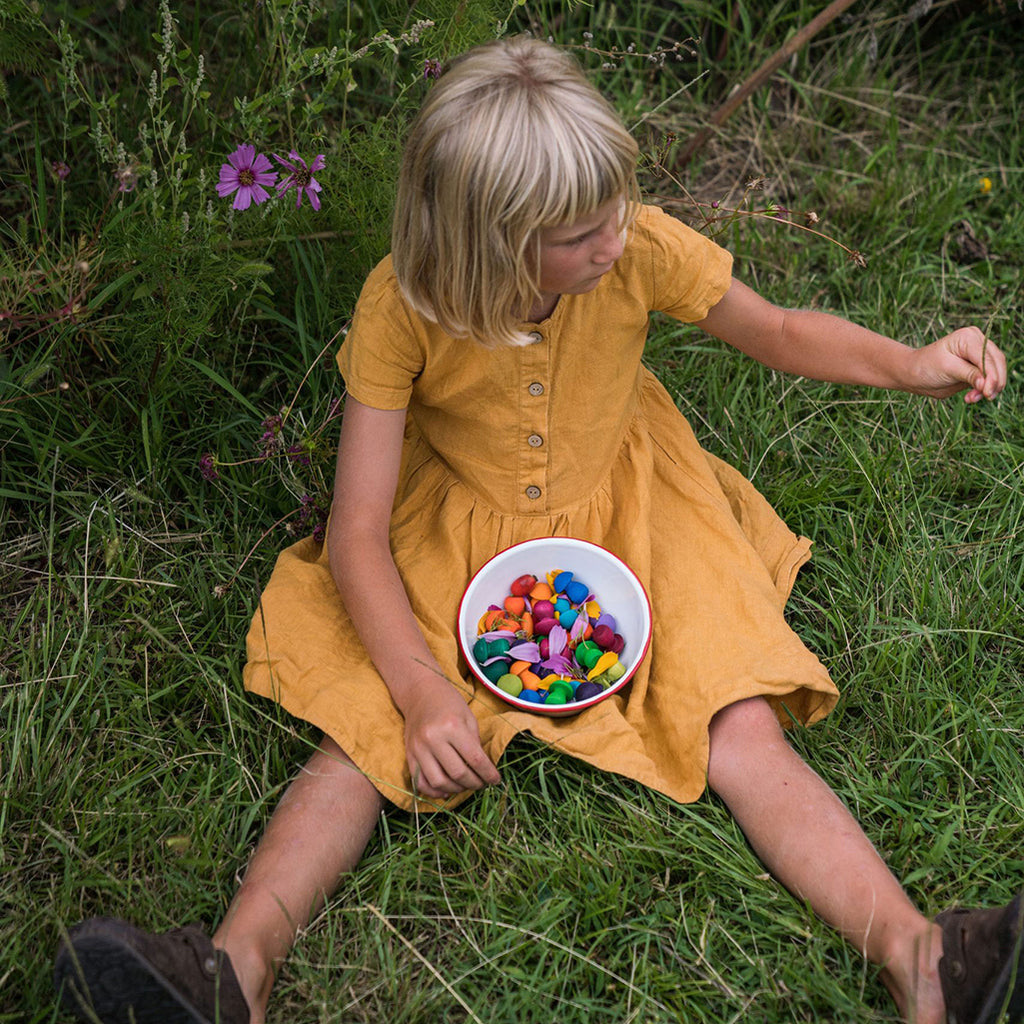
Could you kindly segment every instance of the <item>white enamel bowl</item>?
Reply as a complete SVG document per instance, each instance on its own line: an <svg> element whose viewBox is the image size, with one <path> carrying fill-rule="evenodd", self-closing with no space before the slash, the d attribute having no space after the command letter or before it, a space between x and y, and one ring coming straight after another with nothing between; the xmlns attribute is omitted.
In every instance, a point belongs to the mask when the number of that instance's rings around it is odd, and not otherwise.
<svg viewBox="0 0 1024 1024"><path fill-rule="evenodd" d="M651 608L646 592L633 571L617 556L596 544L573 538L540 538L515 545L500 552L483 565L471 579L460 604L458 622L458 637L463 656L474 677L493 694L516 709L553 717L571 716L608 698L627 684L647 653L651 635ZM491 605L501 606L513 582L522 575L532 573L541 580L553 569L570 571L576 579L587 585L603 611L612 615L626 644L619 658L626 670L622 677L602 692L586 700L559 705L526 702L500 689L481 672L472 654L480 619Z"/></svg>

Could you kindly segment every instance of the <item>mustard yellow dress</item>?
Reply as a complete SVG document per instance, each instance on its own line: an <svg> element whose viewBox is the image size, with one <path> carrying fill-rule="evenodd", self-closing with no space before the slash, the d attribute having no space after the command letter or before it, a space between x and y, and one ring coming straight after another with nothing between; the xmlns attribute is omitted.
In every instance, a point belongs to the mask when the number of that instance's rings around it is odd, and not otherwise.
<svg viewBox="0 0 1024 1024"><path fill-rule="evenodd" d="M400 295L389 257L367 279L338 360L349 394L372 408L408 411L403 459L390 528L393 555L428 644L448 677L460 688L478 720L483 746L495 763L520 731L601 769L623 774L685 803L698 798L706 786L709 721L718 709L752 695L767 695L783 724L816 722L831 710L839 696L825 669L786 624L782 610L811 543L791 532L745 477L701 448L668 393L642 362L649 312L659 310L686 323L702 319L730 286L730 254L657 208L644 207L616 266L586 295L563 295L547 321L524 325L535 341L524 347L489 348L448 335L410 310ZM487 559L511 544L543 536L572 536L599 543L623 558L641 578L652 601L653 631L649 654L621 693L575 716L555 719L512 709L474 682L461 658L455 633L459 598L472 575ZM355 633L332 580L325 550L309 537L281 552L247 637L245 685L332 736L387 799L407 809L416 802L406 762L402 718Z"/></svg>

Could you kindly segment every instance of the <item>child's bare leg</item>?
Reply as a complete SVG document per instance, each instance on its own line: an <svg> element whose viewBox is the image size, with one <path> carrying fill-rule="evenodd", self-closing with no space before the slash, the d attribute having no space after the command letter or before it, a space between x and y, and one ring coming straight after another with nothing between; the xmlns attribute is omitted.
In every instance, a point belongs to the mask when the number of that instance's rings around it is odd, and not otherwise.
<svg viewBox="0 0 1024 1024"><path fill-rule="evenodd" d="M380 813L382 800L375 788L356 768L336 743L325 735L317 751L284 793L252 858L241 885L212 941L227 952L251 1011L251 1024L263 1024L266 1007L277 967L290 950L296 934L335 889L341 876L357 865Z"/></svg>
<svg viewBox="0 0 1024 1024"><path fill-rule="evenodd" d="M726 707L715 716L710 727L709 786L724 800L760 858L779 881L802 899L870 959L883 967L883 977L905 1019L918 1024L939 1024L946 1019L936 967L941 954L941 930L918 912L851 815L828 786L788 744L766 700L755 698Z"/></svg>

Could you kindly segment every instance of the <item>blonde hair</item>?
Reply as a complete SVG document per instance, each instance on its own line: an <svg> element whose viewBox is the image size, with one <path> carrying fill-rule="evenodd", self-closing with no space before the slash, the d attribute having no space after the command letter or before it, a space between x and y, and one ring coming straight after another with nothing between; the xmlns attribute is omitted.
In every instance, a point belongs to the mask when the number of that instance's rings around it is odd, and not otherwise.
<svg viewBox="0 0 1024 1024"><path fill-rule="evenodd" d="M468 336L486 344L523 344L528 339L518 327L538 297L539 230L574 222L616 196L624 196L623 230L635 216L640 198L636 178L637 146L613 108L591 85L572 56L542 42L523 36L482 44L456 59L432 88L411 129L403 155L392 235L392 258L400 287L410 306L454 336Z"/></svg>

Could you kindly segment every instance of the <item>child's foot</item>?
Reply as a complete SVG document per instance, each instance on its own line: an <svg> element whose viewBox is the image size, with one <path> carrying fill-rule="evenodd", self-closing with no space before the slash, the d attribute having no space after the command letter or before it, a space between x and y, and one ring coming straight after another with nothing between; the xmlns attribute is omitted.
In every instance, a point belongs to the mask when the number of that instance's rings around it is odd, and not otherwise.
<svg viewBox="0 0 1024 1024"><path fill-rule="evenodd" d="M209 938L196 927L181 928L159 935L150 934L118 919L94 918L73 927L59 947L55 963L55 983L65 1007L76 1014L80 1020L112 1024L249 1024L249 1010L227 955L214 948Z"/></svg>
<svg viewBox="0 0 1024 1024"><path fill-rule="evenodd" d="M955 908L939 914L935 921L942 929L943 956L939 963L939 973L948 1019L953 1024L993 1024L997 1021L1016 1024L1024 1020L1024 901L1020 893L1011 903L1002 908L984 909Z"/></svg>

